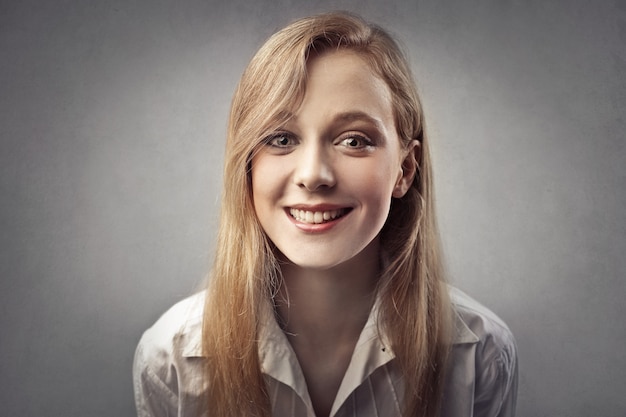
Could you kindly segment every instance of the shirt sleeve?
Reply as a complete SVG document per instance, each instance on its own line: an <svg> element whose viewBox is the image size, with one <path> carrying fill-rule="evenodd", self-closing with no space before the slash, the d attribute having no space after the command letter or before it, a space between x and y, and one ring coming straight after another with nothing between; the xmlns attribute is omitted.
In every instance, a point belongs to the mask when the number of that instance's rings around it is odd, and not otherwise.
<svg viewBox="0 0 626 417"><path fill-rule="evenodd" d="M178 402L178 396L171 386L167 384L163 378L163 374L162 370L167 368L167 362L162 355L146 355L145 336L143 337L136 349L133 366L133 384L135 401L138 417L172 417L177 416Z"/></svg>
<svg viewBox="0 0 626 417"><path fill-rule="evenodd" d="M516 345L511 334L507 332L499 337L490 338L479 346L477 353L477 375L474 408L474 417L514 417L517 397L518 370Z"/></svg>

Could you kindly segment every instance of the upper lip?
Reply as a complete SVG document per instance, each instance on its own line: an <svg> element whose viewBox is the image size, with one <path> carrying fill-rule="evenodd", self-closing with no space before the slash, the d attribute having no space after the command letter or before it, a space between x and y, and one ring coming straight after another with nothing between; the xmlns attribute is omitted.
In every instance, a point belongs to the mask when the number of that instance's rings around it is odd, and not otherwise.
<svg viewBox="0 0 626 417"><path fill-rule="evenodd" d="M334 204L322 203L324 204L300 204L290 205L286 207L290 209L295 209L314 212L329 211L335 210L346 209L350 208L350 206Z"/></svg>

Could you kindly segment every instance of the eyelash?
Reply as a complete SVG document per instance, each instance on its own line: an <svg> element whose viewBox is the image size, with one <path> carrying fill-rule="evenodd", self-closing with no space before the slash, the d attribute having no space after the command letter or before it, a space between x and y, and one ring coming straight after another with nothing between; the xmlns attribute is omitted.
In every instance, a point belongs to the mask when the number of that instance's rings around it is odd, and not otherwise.
<svg viewBox="0 0 626 417"><path fill-rule="evenodd" d="M375 143L367 137L363 135L354 133L349 133L339 138L335 141L335 145L340 145L350 150L361 150L374 147ZM270 135L263 140L263 143L267 146L277 149L287 149L298 144L298 140L294 135L287 132L277 132ZM358 141L358 146L351 146L346 143L348 141ZM281 140L285 140L289 143L277 143Z"/></svg>
<svg viewBox="0 0 626 417"><path fill-rule="evenodd" d="M344 145L348 148L355 149L361 149L375 146L374 142L365 136L357 134L351 133L341 138L338 143L343 144L347 141L353 140L357 140L361 144L358 146L354 146Z"/></svg>
<svg viewBox="0 0 626 417"><path fill-rule="evenodd" d="M263 141L266 145L277 148L286 148L293 145L296 139L291 135L285 132L278 132L269 136ZM281 139L285 139L290 142L287 144L278 144L276 141Z"/></svg>

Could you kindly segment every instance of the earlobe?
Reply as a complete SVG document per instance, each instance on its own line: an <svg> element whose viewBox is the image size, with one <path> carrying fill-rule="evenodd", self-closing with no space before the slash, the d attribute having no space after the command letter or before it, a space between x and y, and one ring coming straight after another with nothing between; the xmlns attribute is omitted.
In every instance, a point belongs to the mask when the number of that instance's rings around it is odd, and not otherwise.
<svg viewBox="0 0 626 417"><path fill-rule="evenodd" d="M400 170L399 176L393 191L392 196L395 198L402 198L408 191L412 184L418 169L418 160L420 159L421 151L421 145L418 140L414 140L406 151Z"/></svg>

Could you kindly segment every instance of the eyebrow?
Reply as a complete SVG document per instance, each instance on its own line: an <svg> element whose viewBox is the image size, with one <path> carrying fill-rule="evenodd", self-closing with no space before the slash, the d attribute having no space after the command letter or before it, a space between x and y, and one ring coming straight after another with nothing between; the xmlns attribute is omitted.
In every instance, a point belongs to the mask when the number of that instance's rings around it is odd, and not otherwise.
<svg viewBox="0 0 626 417"><path fill-rule="evenodd" d="M342 122L361 121L365 121L374 125L379 131L384 131L384 126L381 120L373 117L366 113L361 111L350 111L337 114L333 119L333 122Z"/></svg>
<svg viewBox="0 0 626 417"><path fill-rule="evenodd" d="M340 113L334 115L330 122L332 124L344 122L360 121L364 121L369 123L373 125L377 129L381 132L385 130L383 122L379 119L371 116L367 113L359 110L353 111L348 111ZM288 120L292 120L297 122L297 118L291 111L286 113Z"/></svg>

